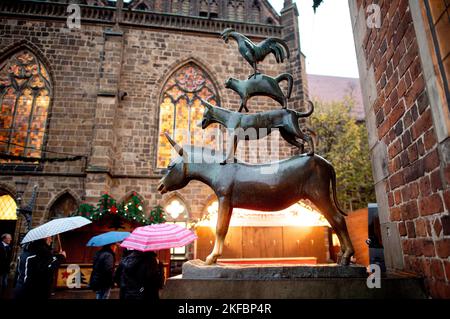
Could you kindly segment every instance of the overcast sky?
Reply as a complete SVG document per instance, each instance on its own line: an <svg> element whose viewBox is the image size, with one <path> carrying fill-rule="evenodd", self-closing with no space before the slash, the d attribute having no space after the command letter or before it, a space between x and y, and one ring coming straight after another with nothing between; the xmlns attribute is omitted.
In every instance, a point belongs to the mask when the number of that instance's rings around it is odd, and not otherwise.
<svg viewBox="0 0 450 319"><path fill-rule="evenodd" d="M315 14L312 8L313 0L294 0L297 4L299 15L299 23L301 47L302 52L306 55L306 70L308 74L313 74L328 75L346 77L359 77L350 18L348 4L348 0L324 0L317 10ZM284 0L268 0L278 12L282 9Z"/></svg>

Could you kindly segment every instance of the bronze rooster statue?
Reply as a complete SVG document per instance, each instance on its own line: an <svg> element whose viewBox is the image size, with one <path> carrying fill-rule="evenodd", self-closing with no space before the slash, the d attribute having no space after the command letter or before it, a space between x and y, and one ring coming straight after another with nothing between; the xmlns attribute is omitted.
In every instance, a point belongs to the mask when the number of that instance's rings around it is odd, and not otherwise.
<svg viewBox="0 0 450 319"><path fill-rule="evenodd" d="M229 38L233 38L237 42L239 51L244 58L254 69L254 75L256 78L257 70L257 63L263 61L267 55L271 53L274 54L277 63L282 63L285 59L290 57L289 49L286 43L281 39L273 37L268 38L257 44L253 43L250 39L240 33L236 32L233 28L226 28L221 34L222 39L227 43L228 43Z"/></svg>

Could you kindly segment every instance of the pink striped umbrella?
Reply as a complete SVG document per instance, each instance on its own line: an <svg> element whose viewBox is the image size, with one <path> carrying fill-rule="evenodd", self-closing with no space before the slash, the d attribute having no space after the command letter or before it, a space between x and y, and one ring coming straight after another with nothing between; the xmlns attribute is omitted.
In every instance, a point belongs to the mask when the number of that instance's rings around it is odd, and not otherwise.
<svg viewBox="0 0 450 319"><path fill-rule="evenodd" d="M123 247L140 251L153 251L184 246L198 238L195 233L183 227L176 224L166 223L156 224L140 227L138 227L122 242L121 247Z"/></svg>

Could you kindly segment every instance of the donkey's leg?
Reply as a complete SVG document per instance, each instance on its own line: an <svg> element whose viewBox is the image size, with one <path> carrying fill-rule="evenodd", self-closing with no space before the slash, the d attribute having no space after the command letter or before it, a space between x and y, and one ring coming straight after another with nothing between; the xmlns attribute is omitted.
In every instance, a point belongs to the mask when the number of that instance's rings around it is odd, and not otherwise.
<svg viewBox="0 0 450 319"><path fill-rule="evenodd" d="M216 233L215 244L213 250L210 255L206 259L206 264L210 265L216 263L218 257L222 255L224 242L228 229L232 213L232 208L230 204L230 199L226 197L221 197L223 198L219 198L219 207L217 223L216 228Z"/></svg>
<svg viewBox="0 0 450 319"><path fill-rule="evenodd" d="M330 192L330 179L324 174L320 174L305 184L306 195L319 209L330 224L333 229L336 233L339 239L343 253L340 262L343 265L348 265L350 261L351 256L354 255L354 251L347 228L345 218L336 208L333 204Z"/></svg>
<svg viewBox="0 0 450 319"><path fill-rule="evenodd" d="M342 258L340 262L341 265L349 265L351 257L353 256L355 252L350 238L346 224L345 218L340 213L335 210L334 210L336 215L334 219L335 219L337 223L336 227L337 231L336 230L337 234L339 232L341 237L344 244L344 252L342 256Z"/></svg>
<svg viewBox="0 0 450 319"><path fill-rule="evenodd" d="M337 231L338 226L337 225L333 218L328 216L325 212L324 215L324 216L327 220L336 234L339 240L340 246L340 251L338 254L337 262L339 263L342 259L343 254L344 254L346 249L345 244L345 242L342 237L341 232Z"/></svg>
<svg viewBox="0 0 450 319"><path fill-rule="evenodd" d="M331 202L331 199L328 193L328 198L322 198L322 200L316 201L314 202L323 213L326 218L335 231L340 241L343 252L340 262L341 265L348 265L352 256L354 255L354 249L350 239L344 216L338 212Z"/></svg>

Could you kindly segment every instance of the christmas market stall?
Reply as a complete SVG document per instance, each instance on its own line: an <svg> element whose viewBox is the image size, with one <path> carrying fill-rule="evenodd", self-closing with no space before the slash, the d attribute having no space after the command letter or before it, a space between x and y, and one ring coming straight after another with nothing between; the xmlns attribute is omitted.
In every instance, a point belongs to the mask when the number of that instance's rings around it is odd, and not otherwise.
<svg viewBox="0 0 450 319"><path fill-rule="evenodd" d="M87 288L92 270L92 264L94 255L102 247L87 247L86 245L91 237L111 231L131 232L137 227L165 222L165 214L162 206L155 206L147 215L144 210L144 205L137 193L133 193L129 200L119 203L111 196L105 193L100 198L96 206L84 203L80 205L77 211L71 215L76 216L82 216L90 219L92 223L82 228L66 233L61 236L61 244L67 255L65 263L60 266L56 275L56 288L61 289L74 288L83 289ZM166 278L169 278L170 266L170 249L157 251L158 257L164 264ZM117 267L120 260L124 249L117 246L115 262Z"/></svg>

